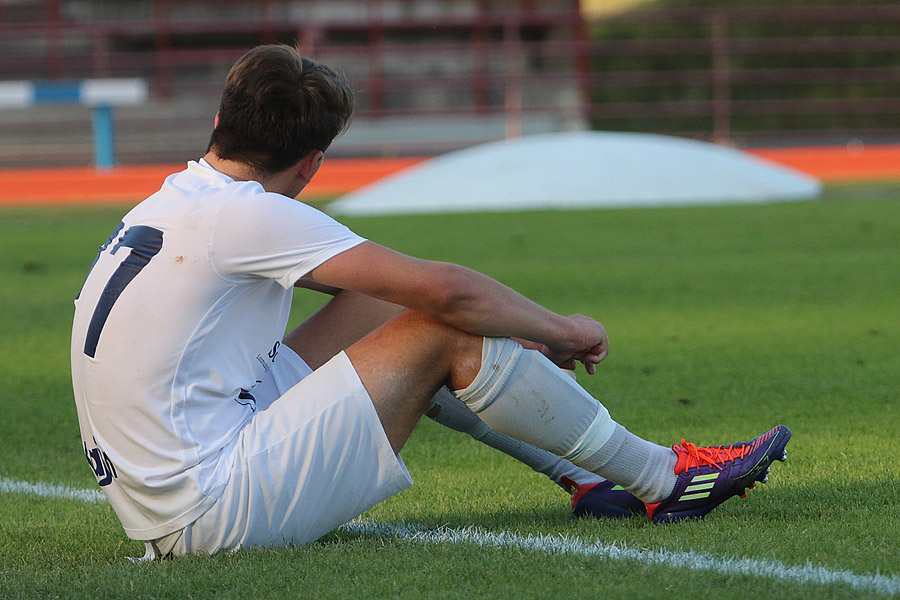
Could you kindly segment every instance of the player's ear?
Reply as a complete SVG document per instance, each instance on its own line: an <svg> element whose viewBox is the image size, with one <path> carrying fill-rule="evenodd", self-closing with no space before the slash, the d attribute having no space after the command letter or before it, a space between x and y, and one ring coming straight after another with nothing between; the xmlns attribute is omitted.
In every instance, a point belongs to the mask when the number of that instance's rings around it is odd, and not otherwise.
<svg viewBox="0 0 900 600"><path fill-rule="evenodd" d="M219 113L217 112L214 118L214 128L218 127L219 121Z"/></svg>
<svg viewBox="0 0 900 600"><path fill-rule="evenodd" d="M298 164L300 178L304 183L308 183L316 173L324 160L324 153L320 150L313 150L303 157Z"/></svg>

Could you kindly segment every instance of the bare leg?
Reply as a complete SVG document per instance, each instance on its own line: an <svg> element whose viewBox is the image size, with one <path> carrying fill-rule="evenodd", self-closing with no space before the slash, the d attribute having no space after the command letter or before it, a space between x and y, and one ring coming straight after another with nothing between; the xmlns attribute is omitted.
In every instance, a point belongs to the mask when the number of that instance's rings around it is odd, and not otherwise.
<svg viewBox="0 0 900 600"><path fill-rule="evenodd" d="M405 311L390 321L347 349L347 353L369 394L393 448L399 453L431 399L441 385L447 383L458 390L471 384L481 365L482 338L439 323L413 311Z"/></svg>
<svg viewBox="0 0 900 600"><path fill-rule="evenodd" d="M321 309L298 326L285 336L284 342L296 352L313 368L319 367L338 352L347 348L400 312L402 307L388 303L351 291L341 291ZM489 428L463 403L444 387L443 394L439 391L432 401L433 414L426 415L443 425L459 431L465 431L481 442L510 455L537 471L543 473L564 489L563 476L580 483L603 481L600 477L582 469L552 454L499 433Z"/></svg>
<svg viewBox="0 0 900 600"><path fill-rule="evenodd" d="M510 339L491 341L487 362L483 362L482 350L488 348L488 340L437 322L413 311L405 311L345 350L371 398L394 452L400 451L437 390L446 383L488 425L501 433L563 457L592 472L618 482L643 500L654 502L671 492L673 452L635 437L611 420L606 409L539 353L530 350L526 361L517 359L521 347ZM397 308L381 302L378 309L347 321L354 305L372 307L370 300L342 294L291 334L289 345L315 367L325 362L360 331L377 325L378 320ZM330 339L331 348L320 345L330 332L355 323L357 328ZM320 342L305 349L304 343Z"/></svg>
<svg viewBox="0 0 900 600"><path fill-rule="evenodd" d="M354 291L344 290L334 296L325 306L305 320L285 336L283 342L298 354L312 369L316 369L337 354L392 318L402 310L400 306L372 298Z"/></svg>
<svg viewBox="0 0 900 600"><path fill-rule="evenodd" d="M523 349L514 341L507 338L481 338L439 323L413 311L405 311L346 351L371 397L393 449L399 451L413 430L419 418L440 386L446 384L490 427L506 435L551 452L597 474L617 482L646 502L655 502L670 495L674 485L675 454L670 450L642 440L611 419L605 408L537 351Z"/></svg>

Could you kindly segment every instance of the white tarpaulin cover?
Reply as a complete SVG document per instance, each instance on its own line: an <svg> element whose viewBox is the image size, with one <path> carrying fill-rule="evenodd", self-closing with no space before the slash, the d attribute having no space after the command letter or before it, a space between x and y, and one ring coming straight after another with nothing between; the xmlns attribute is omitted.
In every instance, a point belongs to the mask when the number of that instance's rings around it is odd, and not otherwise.
<svg viewBox="0 0 900 600"><path fill-rule="evenodd" d="M744 203L810 199L819 195L822 187L816 178L728 147L676 137L649 134L602 132L576 132L533 135L517 139L492 142L442 155L386 177L335 200L327 210L333 214L360 215L521 210Z"/></svg>

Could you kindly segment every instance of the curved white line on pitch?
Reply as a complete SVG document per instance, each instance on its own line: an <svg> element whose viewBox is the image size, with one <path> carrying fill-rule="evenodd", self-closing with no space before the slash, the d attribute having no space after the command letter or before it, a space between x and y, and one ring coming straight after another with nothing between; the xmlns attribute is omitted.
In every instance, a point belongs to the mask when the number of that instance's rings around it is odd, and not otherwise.
<svg viewBox="0 0 900 600"><path fill-rule="evenodd" d="M893 575L862 575L849 571L837 571L808 563L802 566L792 566L780 562L746 558L730 558L688 551L655 550L630 548L626 546L553 535L531 534L524 535L508 532L493 533L476 527L460 529L441 528L433 529L411 524L393 524L362 520L355 520L343 526L342 530L363 535L373 535L398 538L428 544L453 543L466 543L484 547L513 548L550 554L565 554L583 556L594 556L609 560L629 560L656 566L710 571L728 575L742 575L775 579L794 583L826 585L844 584L855 590L884 594L900 594L900 577Z"/></svg>
<svg viewBox="0 0 900 600"><path fill-rule="evenodd" d="M341 526L341 530L353 534L389 537L427 544L455 543L497 548L513 548L549 554L562 554L599 557L608 560L627 560L671 568L686 568L709 571L729 575L741 575L767 578L803 584L830 585L845 585L855 590L884 594L900 594L900 579L897 575L865 574L861 575L850 571L837 571L811 564L791 566L780 562L746 558L730 558L688 551L650 550L630 548L626 546L554 535L532 534L525 535L509 532L489 532L476 527L457 529L444 527L430 529L422 525L399 523L387 523L358 519ZM106 496L102 491L78 489L69 486L13 480L0 476L0 492L69 499L87 503L106 503Z"/></svg>
<svg viewBox="0 0 900 600"><path fill-rule="evenodd" d="M85 490L62 485L43 483L32 483L24 481L10 479L0 476L0 492L11 493L21 493L41 497L64 498L89 503L102 503L107 501L106 495L101 490Z"/></svg>

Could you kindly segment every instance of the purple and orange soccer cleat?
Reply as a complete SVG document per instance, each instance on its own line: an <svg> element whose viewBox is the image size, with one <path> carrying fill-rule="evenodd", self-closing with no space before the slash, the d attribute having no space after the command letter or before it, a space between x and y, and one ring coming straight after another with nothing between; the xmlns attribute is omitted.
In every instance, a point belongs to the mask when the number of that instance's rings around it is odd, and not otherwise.
<svg viewBox="0 0 900 600"><path fill-rule="evenodd" d="M622 487L609 481L602 481L598 483L579 485L565 476L563 483L572 496L572 514L577 517L620 518L646 514L646 508L643 502Z"/></svg>
<svg viewBox="0 0 900 600"><path fill-rule="evenodd" d="M726 446L699 447L684 440L672 448L679 457L675 469L677 480L673 493L662 502L646 505L647 513L655 523L663 523L692 518L701 518L723 502L733 496L745 497L747 489L752 489L758 482L765 483L768 479L769 466L774 460L786 461L785 447L793 433L786 426L778 426L750 441Z"/></svg>

